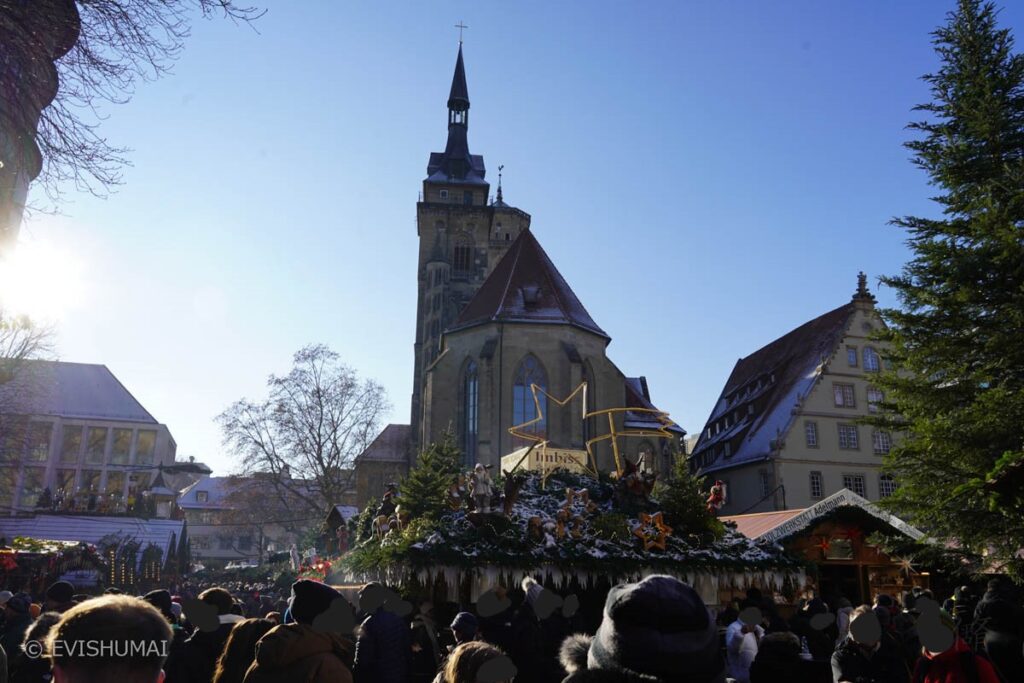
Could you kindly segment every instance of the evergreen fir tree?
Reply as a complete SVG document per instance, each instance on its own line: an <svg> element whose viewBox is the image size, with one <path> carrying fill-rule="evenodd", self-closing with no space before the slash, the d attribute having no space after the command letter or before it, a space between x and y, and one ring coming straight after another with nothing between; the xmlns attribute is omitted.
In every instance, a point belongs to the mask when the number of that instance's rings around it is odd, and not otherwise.
<svg viewBox="0 0 1024 683"><path fill-rule="evenodd" d="M685 457L677 457L674 465L672 478L657 485L653 495L660 505L660 509L665 513L666 522L672 527L675 535L684 536L689 534L710 535L712 539L720 538L725 532L724 526L713 513L708 511L706 500L708 494L701 490L704 480L692 475Z"/></svg>
<svg viewBox="0 0 1024 683"><path fill-rule="evenodd" d="M940 218L905 216L892 223L908 231L913 256L900 275L882 279L897 291L902 308L882 312L889 326L883 334L899 373L886 372L877 383L886 393L885 413L874 425L904 433L885 461L901 488L886 502L936 537L954 539L970 549L990 549L1000 559L1011 559L1024 544L1024 522L1019 510L992 505L983 484L1000 467L1022 460L1024 435L1024 57L1014 53L1011 32L997 27L997 11L990 3L960 0L958 9L948 15L948 23L934 32L934 47L942 62L938 71L923 78L931 85L932 102L916 107L928 117L909 126L921 136L907 144L917 166L928 172L942 210Z"/></svg>
<svg viewBox="0 0 1024 683"><path fill-rule="evenodd" d="M453 479L461 472L461 453L450 432L446 432L441 441L430 445L420 456L416 466L402 483L399 502L403 511L408 512L414 519L423 516L438 518L448 507L448 491Z"/></svg>

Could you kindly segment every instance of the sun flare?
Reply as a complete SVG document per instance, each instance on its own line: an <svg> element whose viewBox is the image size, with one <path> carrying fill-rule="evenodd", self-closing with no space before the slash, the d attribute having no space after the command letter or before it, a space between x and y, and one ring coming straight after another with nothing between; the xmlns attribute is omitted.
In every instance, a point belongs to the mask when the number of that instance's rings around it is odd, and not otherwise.
<svg viewBox="0 0 1024 683"><path fill-rule="evenodd" d="M83 261L69 247L46 240L27 240L19 243L12 253L0 257L0 308L11 314L24 314L36 320L52 322L60 320L69 310L81 302L84 294Z"/></svg>

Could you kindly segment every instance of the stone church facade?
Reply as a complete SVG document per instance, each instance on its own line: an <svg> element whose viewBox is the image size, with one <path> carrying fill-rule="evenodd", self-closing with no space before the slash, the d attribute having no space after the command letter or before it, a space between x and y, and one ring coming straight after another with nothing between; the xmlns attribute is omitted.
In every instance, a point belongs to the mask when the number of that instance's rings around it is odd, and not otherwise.
<svg viewBox="0 0 1024 683"><path fill-rule="evenodd" d="M509 428L537 418L537 402L544 417L528 430L562 448L582 448L586 440L608 432L607 418L583 419L582 393L563 407L530 389L535 384L556 399L566 398L585 380L587 409L632 408L615 414L616 429L652 429L661 426L649 411L654 410L645 377L628 378L605 354L611 338L592 318L531 231L531 215L505 203L500 183L492 199L483 156L470 153L468 141L469 97L461 44L448 100L448 136L445 151L431 154L417 209L418 257L414 376L408 441L404 453L389 454L387 460L413 466L418 452L450 431L454 435L468 465L478 462L499 466L501 457L529 442L509 433ZM669 438L631 436L619 438L620 453L635 463L643 455L643 468L668 474L686 432L672 424ZM597 465L605 470L615 466L609 441L596 445ZM378 447L372 456L357 458L357 471L373 467L383 457ZM359 500L376 500L381 492L364 491Z"/></svg>

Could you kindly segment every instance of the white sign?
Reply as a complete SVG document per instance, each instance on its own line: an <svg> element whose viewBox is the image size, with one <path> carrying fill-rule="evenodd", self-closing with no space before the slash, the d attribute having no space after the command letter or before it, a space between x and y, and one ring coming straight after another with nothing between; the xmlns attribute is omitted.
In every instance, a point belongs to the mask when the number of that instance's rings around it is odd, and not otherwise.
<svg viewBox="0 0 1024 683"><path fill-rule="evenodd" d="M869 501L847 489L843 489L835 494L826 498L787 521L757 537L757 541L769 543L790 536L809 527L814 521L841 506L850 506L859 508L916 540L923 538L923 533L896 517L884 511Z"/></svg>
<svg viewBox="0 0 1024 683"><path fill-rule="evenodd" d="M521 468L537 471L547 471L559 468L574 472L586 473L588 457L586 450L566 449L537 446L523 459L527 449L523 448L501 458L501 467L503 471L511 471L522 459Z"/></svg>

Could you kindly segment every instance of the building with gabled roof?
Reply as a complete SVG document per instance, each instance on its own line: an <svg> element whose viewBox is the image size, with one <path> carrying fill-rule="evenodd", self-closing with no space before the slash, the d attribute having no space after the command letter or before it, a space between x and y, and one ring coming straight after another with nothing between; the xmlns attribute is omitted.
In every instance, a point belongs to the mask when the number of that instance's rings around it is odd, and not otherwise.
<svg viewBox="0 0 1024 683"><path fill-rule="evenodd" d="M881 348L871 337L883 324L874 307L875 300L866 287L866 278L862 272L851 301L807 322L737 362L690 455L691 471L726 483L727 501L722 511L727 515L806 507L844 488L873 501L894 492L896 483L880 471L882 459L892 446L892 435L857 423L874 412L884 396L872 384L872 376L882 369Z"/></svg>
<svg viewBox="0 0 1024 683"><path fill-rule="evenodd" d="M49 489L54 507L89 512L122 512L138 494L153 487L160 467L175 464L176 444L166 425L159 423L105 365L31 360L23 362L15 376L0 385L0 516L35 510L44 490ZM188 477L166 473L161 483L172 490L187 484Z"/></svg>
<svg viewBox="0 0 1024 683"><path fill-rule="evenodd" d="M398 481L425 445L437 440L448 430L454 434L469 467L477 462L498 466L502 457L526 443L508 433L509 428L537 417L530 385L537 384L555 396L566 396L586 380L588 409L635 407L616 417L620 429L625 421L659 427L667 425L651 418L653 409L645 378L628 379L604 354L612 337L596 323L531 231L531 215L507 203L501 185L500 165L496 195L491 195L484 157L470 152L468 129L470 102L463 50L460 44L448 99L447 143L443 152L431 153L417 206L418 262L414 373L410 425L390 425L357 461L358 506L378 501L388 481ZM569 448L581 448L586 439L598 435L596 419L583 423L582 393L573 406L551 412L532 429ZM633 462L644 453L644 468L669 472L672 454L680 450L681 427L670 425L668 439L625 437L620 446ZM610 443L599 444L598 465L611 466ZM400 429L407 430L405 444L399 445ZM549 402L541 395L542 411Z"/></svg>

